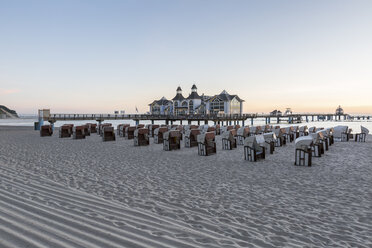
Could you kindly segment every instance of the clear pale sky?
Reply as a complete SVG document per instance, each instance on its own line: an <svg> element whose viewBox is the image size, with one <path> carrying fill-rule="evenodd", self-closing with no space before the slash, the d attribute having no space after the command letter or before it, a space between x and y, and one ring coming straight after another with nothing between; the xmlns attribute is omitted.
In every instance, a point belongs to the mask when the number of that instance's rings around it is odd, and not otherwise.
<svg viewBox="0 0 372 248"><path fill-rule="evenodd" d="M52 113L111 113L115 110L124 110L128 113L134 113L136 105L141 113L148 111L148 104L164 96L169 99L175 97L177 85L182 87L184 96L188 96L193 82L197 85L199 94L215 95L225 89L232 94L238 94L244 101L244 112L263 112L290 107L296 112L333 112L340 103L348 113L372 113L372 1L351 0L273 1L178 0L158 1L94 1L90 0L36 1L0 0L0 103L24 114L37 113L38 108L51 108Z"/></svg>

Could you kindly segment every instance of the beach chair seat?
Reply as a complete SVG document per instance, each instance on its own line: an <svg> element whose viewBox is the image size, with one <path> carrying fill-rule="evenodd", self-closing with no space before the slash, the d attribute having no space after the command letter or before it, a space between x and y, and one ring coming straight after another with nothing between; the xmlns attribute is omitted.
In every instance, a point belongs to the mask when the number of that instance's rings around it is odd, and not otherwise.
<svg viewBox="0 0 372 248"><path fill-rule="evenodd" d="M295 165L311 166L312 164L312 154L313 138L309 136L303 136L298 138L297 138L295 142Z"/></svg>
<svg viewBox="0 0 372 248"><path fill-rule="evenodd" d="M154 135L154 143L157 144L163 144L163 134L168 131L168 128L163 126L164 127L160 127L156 129L155 128Z"/></svg>
<svg viewBox="0 0 372 248"><path fill-rule="evenodd" d="M355 134L355 142L365 142L366 140L367 135L369 134L369 130L365 127L361 126L361 133L359 133Z"/></svg>
<svg viewBox="0 0 372 248"><path fill-rule="evenodd" d="M216 154L216 150L215 133L213 132L205 132L207 133L202 133L198 135L197 134L198 151L198 155L203 156L208 156L214 154Z"/></svg>
<svg viewBox="0 0 372 248"><path fill-rule="evenodd" d="M257 141L256 136L250 136L246 138L244 144L244 159L248 161L255 162L259 159L265 159L265 147L259 145Z"/></svg>
<svg viewBox="0 0 372 248"><path fill-rule="evenodd" d="M85 127L83 126L74 126L73 129L73 139L85 139Z"/></svg>
<svg viewBox="0 0 372 248"><path fill-rule="evenodd" d="M185 147L192 148L190 147L198 146L197 136L202 132L198 129L192 129L187 131L186 132L184 136L185 143Z"/></svg>
<svg viewBox="0 0 372 248"><path fill-rule="evenodd" d="M73 126L75 125L71 124L65 124L61 126L59 130L59 138L70 138L72 136L73 130Z"/></svg>
<svg viewBox="0 0 372 248"><path fill-rule="evenodd" d="M236 130L234 129L230 129L222 134L222 149L227 150L231 150L235 148L237 148L236 135Z"/></svg>
<svg viewBox="0 0 372 248"><path fill-rule="evenodd" d="M237 140L237 145L244 145L244 142L245 138L249 136L250 131L249 127L242 127L237 130L237 134L236 138Z"/></svg>
<svg viewBox="0 0 372 248"><path fill-rule="evenodd" d="M134 131L138 128L135 126L127 126L125 130L125 138L129 140L134 139Z"/></svg>
<svg viewBox="0 0 372 248"><path fill-rule="evenodd" d="M165 151L178 150L180 149L180 142L181 134L179 130L172 130L165 132L163 135L163 148Z"/></svg>
<svg viewBox="0 0 372 248"><path fill-rule="evenodd" d="M136 129L143 128L145 128L145 125L143 124L138 124L137 126L136 124Z"/></svg>
<svg viewBox="0 0 372 248"><path fill-rule="evenodd" d="M149 129L147 128L139 128L134 131L134 146L145 146L149 145L149 138L148 133L149 135Z"/></svg>
<svg viewBox="0 0 372 248"><path fill-rule="evenodd" d="M114 127L110 126L105 126L104 128L103 126L102 135L102 139L104 142L109 141L115 141L116 137L115 139L115 134Z"/></svg>
<svg viewBox="0 0 372 248"><path fill-rule="evenodd" d="M53 129L52 125L42 125L40 128L40 137L51 136L53 135Z"/></svg>

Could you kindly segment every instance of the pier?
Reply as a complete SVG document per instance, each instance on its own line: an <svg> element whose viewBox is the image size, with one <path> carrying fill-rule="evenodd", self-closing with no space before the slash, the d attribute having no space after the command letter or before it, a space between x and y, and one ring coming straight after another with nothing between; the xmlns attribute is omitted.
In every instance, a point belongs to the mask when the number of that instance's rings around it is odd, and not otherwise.
<svg viewBox="0 0 372 248"><path fill-rule="evenodd" d="M152 124L156 121L163 121L167 124L172 124L178 120L181 124L191 124L192 121L197 122L199 126L202 123L206 124L209 122L214 122L215 124L226 125L233 125L240 124L243 126L248 122L247 124L254 125L254 120L259 118L264 119L266 124L271 124L289 123L289 124L318 121L351 121L355 120L359 121L364 120L371 120L372 116L367 115L363 116L344 114L340 115L319 113L299 113L284 115L280 115L276 116L268 114L235 114L231 115L221 114L193 115L163 115L141 114L51 114L49 110L39 110L39 125L42 125L43 120L53 124L58 121L70 121L93 120L100 123L106 120L133 120L138 124L142 121L151 121Z"/></svg>

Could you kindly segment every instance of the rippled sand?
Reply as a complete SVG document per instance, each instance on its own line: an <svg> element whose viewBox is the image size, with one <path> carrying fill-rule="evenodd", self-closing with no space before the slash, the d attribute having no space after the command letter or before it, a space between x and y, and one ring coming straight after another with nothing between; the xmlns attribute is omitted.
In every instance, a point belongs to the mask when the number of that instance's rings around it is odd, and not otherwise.
<svg viewBox="0 0 372 248"><path fill-rule="evenodd" d="M294 166L294 143L278 149L263 161L252 163L243 160L243 147L230 151L222 150L221 139L217 137L218 147L217 155L206 157L197 156L197 148L183 148L178 151L164 152L161 145L151 143L149 147L133 147L133 141L117 137L117 142L102 142L98 135L93 135L84 140L59 139L57 133L52 137L41 138L37 132L25 127L0 127L0 247L229 247L372 247L372 137L368 136L367 143L335 143L322 158L314 158L312 167Z"/></svg>

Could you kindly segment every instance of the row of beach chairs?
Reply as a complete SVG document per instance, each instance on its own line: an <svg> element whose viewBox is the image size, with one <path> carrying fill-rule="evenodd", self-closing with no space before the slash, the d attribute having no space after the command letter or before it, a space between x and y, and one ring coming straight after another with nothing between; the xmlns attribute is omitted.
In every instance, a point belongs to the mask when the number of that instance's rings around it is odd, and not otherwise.
<svg viewBox="0 0 372 248"><path fill-rule="evenodd" d="M308 135L303 136L296 139L295 150L295 165L299 165L312 166L312 157L319 157L327 151L328 151L330 146L334 144L335 141L340 142L346 142L350 140L351 136L352 129L348 128L348 126L337 126L333 128L322 129L324 128L313 128L309 129ZM366 137L369 133L368 129L362 126L361 127L361 132L355 134L355 142L365 142Z"/></svg>
<svg viewBox="0 0 372 248"><path fill-rule="evenodd" d="M167 151L180 149L181 145L181 140L184 140L185 148L198 147L198 154L206 156L211 155L216 153L216 145L215 136L221 134L222 138L222 149L227 150L237 149L237 145L244 145L244 159L250 161L256 161L259 159L264 159L267 154L273 154L276 147L280 147L296 140L296 155L295 164L302 165L311 165L311 157L320 157L334 141L349 141L351 132L346 126L338 126L332 129L325 129L303 126L292 126L284 128L277 126L266 125L262 126L240 127L239 125L221 127L218 125L212 126L204 125L200 126L194 125L154 125L156 124L131 126L128 124L121 124L117 126L117 136L129 139L134 139L134 146L145 146L150 144L149 138L153 136L155 144L163 144L163 149ZM101 136L103 141L116 141L114 129L110 123L98 124L88 124L77 126L70 124L66 124L60 127L59 132L59 138L73 137L73 139L83 139L93 133L97 133ZM40 131L40 136L50 136L54 133L51 125L43 125ZM364 141L369 131L362 126L362 132L355 135L355 141Z"/></svg>

